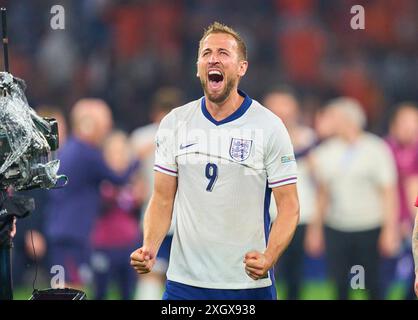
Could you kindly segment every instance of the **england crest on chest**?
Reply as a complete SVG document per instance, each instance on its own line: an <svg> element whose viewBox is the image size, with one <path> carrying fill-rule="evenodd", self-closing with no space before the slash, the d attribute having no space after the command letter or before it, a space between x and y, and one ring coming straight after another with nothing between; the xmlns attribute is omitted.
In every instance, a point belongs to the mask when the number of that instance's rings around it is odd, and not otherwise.
<svg viewBox="0 0 418 320"><path fill-rule="evenodd" d="M233 159L240 162L246 160L249 156L251 152L251 149L253 141L251 140L242 139L238 138L232 138L231 141L229 153L232 159Z"/></svg>

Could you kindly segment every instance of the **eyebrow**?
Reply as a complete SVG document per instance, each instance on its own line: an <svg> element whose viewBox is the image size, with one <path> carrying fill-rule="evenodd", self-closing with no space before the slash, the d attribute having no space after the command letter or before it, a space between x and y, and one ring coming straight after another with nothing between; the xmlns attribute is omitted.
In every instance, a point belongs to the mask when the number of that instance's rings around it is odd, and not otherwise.
<svg viewBox="0 0 418 320"><path fill-rule="evenodd" d="M229 53L231 52L231 51L225 48L218 48L214 51L225 51ZM206 48L201 51L202 54L208 51L212 51L212 49L210 48Z"/></svg>

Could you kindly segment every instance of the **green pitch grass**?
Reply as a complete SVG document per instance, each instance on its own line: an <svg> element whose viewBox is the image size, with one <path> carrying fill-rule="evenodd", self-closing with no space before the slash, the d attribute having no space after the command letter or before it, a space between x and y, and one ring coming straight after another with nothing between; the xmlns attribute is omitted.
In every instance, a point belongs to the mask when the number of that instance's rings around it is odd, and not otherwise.
<svg viewBox="0 0 418 320"><path fill-rule="evenodd" d="M306 281L302 289L301 296L301 300L336 300L336 290L332 283L328 281ZM397 283L391 286L387 299L390 300L398 300L402 299L403 293L405 289L403 283ZM352 290L350 294L350 299L355 300L363 300L367 299L367 293L363 290ZM286 288L279 283L276 287L277 287L278 299L281 300L285 299L286 295Z"/></svg>
<svg viewBox="0 0 418 320"><path fill-rule="evenodd" d="M336 297L336 292L332 283L328 281L311 281L306 281L302 289L301 298L303 300L334 300ZM390 292L387 299L392 300L400 300L405 289L404 283L395 283L391 288ZM32 293L32 289L27 287L20 287L14 289L14 300L28 300ZM354 300L362 300L367 299L367 296L363 290L353 290L350 297ZM278 295L278 299L281 300L285 299L286 295L286 288L279 283L277 286ZM108 295L107 299L112 300L119 300L119 295L115 289L111 289ZM85 291L88 299L93 299L93 293L91 289L87 288Z"/></svg>

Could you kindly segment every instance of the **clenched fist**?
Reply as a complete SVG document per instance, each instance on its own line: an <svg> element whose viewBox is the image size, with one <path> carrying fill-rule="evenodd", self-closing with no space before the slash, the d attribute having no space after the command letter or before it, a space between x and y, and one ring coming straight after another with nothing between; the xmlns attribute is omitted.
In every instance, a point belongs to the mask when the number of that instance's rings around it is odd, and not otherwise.
<svg viewBox="0 0 418 320"><path fill-rule="evenodd" d="M272 267L273 263L271 258L265 254L257 251L251 251L245 255L244 262L245 266L245 270L248 276L254 280L262 279L268 277L268 270Z"/></svg>
<svg viewBox="0 0 418 320"><path fill-rule="evenodd" d="M141 274L148 273L151 271L156 259L156 254L152 252L147 248L145 247L141 247L133 252L130 256L131 260L130 263L137 272L137 273Z"/></svg>

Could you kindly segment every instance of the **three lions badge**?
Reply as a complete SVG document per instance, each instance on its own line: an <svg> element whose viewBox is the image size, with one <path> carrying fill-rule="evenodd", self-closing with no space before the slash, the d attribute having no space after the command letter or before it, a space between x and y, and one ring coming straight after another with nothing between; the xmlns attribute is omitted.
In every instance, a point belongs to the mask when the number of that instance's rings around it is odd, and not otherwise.
<svg viewBox="0 0 418 320"><path fill-rule="evenodd" d="M252 144L252 140L248 140L236 138L232 138L229 152L232 159L233 159L240 162L245 160L249 157L251 150Z"/></svg>

